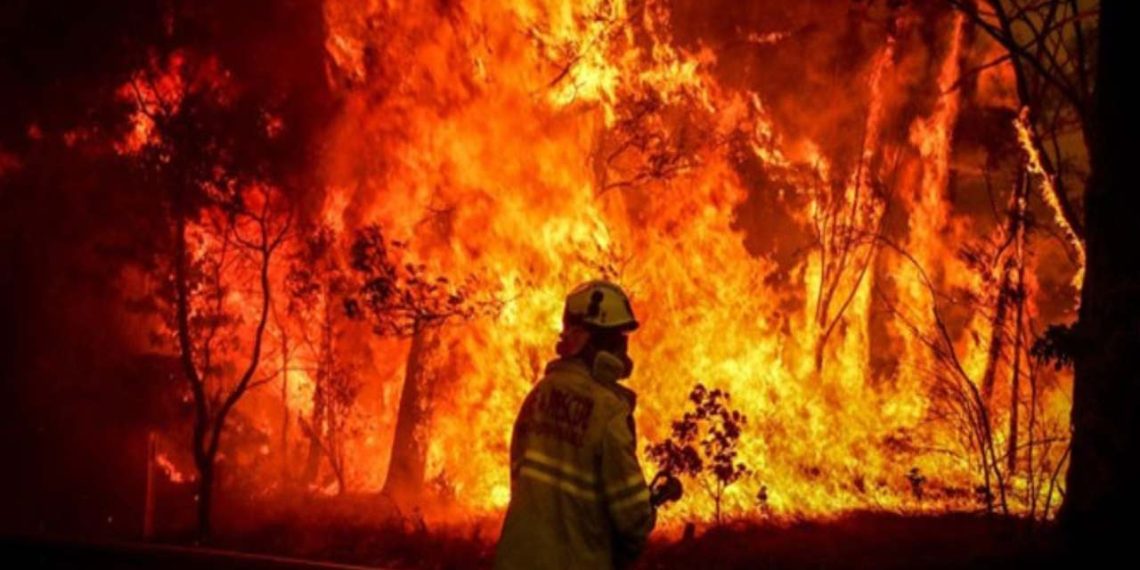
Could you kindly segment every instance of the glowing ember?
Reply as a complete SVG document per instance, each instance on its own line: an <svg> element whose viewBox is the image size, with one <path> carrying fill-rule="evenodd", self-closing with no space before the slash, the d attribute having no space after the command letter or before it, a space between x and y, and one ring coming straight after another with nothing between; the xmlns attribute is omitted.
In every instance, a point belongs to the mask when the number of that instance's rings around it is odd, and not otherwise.
<svg viewBox="0 0 1140 570"><path fill-rule="evenodd" d="M167 455L163 453L157 453L154 458L155 463L172 483L180 483L189 482L194 480L194 476L185 474L177 468Z"/></svg>

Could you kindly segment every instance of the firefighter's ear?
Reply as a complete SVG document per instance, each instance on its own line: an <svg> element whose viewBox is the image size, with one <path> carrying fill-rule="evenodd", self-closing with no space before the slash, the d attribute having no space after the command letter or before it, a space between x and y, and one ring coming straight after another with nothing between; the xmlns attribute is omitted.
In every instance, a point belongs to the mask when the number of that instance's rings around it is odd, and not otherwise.
<svg viewBox="0 0 1140 570"><path fill-rule="evenodd" d="M566 358L578 355L588 343L590 339L590 335L589 331L582 327L574 325L567 325L563 329L556 347L557 354L561 357Z"/></svg>
<svg viewBox="0 0 1140 570"><path fill-rule="evenodd" d="M614 382L629 376L632 368L632 363L628 359L607 351L598 351L594 360L592 374L595 379L605 382Z"/></svg>

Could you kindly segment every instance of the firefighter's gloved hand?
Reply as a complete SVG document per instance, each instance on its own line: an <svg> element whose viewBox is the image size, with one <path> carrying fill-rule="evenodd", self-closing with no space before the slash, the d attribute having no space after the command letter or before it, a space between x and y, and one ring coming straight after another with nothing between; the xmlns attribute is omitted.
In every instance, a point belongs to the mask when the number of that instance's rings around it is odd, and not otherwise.
<svg viewBox="0 0 1140 570"><path fill-rule="evenodd" d="M683 496L683 487L679 479L667 472L662 471L657 474L650 485L650 502L655 508L670 502L678 501Z"/></svg>

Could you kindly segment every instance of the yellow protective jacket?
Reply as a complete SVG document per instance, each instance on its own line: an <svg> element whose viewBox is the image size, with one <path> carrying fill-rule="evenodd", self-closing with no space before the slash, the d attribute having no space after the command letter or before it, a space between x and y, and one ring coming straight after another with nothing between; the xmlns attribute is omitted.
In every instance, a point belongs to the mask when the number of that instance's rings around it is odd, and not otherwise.
<svg viewBox="0 0 1140 570"><path fill-rule="evenodd" d="M632 414L635 401L633 393L602 373L592 374L579 359L559 359L548 364L544 377L527 396L515 424L511 444L511 497L496 554L495 569L559 570L624 568L640 554L655 523L655 512L649 501L649 491L636 456L636 442Z"/></svg>

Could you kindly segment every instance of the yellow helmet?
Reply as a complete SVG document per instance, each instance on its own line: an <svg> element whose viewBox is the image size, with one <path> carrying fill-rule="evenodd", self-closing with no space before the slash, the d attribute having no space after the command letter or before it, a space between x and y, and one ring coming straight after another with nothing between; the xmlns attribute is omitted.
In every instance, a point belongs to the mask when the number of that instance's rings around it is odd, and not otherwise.
<svg viewBox="0 0 1140 570"><path fill-rule="evenodd" d="M639 324L635 318L627 295L618 285L602 280L594 280L579 285L566 297L563 320L567 324L579 324L604 329L630 331L637 329Z"/></svg>

